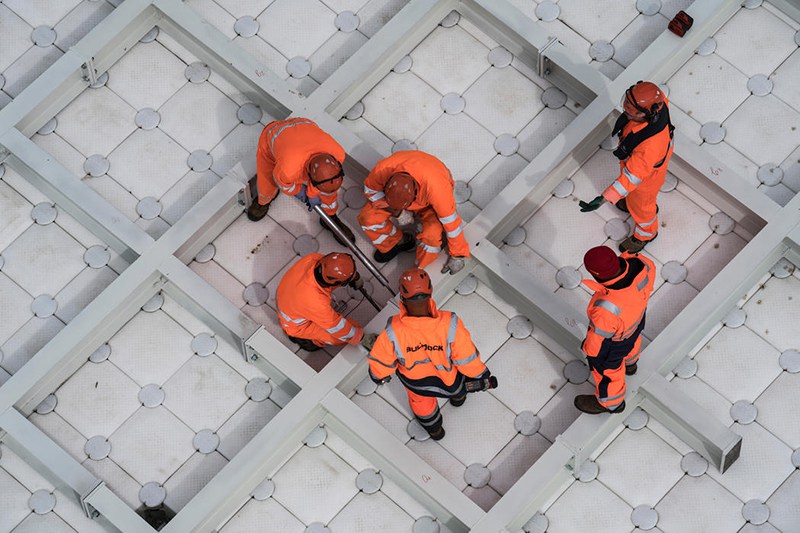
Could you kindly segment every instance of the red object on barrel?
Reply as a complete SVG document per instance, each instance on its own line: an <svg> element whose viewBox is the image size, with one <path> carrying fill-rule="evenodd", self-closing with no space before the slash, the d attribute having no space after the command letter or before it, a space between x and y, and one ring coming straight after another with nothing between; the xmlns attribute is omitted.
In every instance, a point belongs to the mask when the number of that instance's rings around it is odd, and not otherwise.
<svg viewBox="0 0 800 533"><path fill-rule="evenodd" d="M685 12L681 10L675 16L668 24L668 29L672 32L682 38L686 32L690 29L693 23L693 18Z"/></svg>

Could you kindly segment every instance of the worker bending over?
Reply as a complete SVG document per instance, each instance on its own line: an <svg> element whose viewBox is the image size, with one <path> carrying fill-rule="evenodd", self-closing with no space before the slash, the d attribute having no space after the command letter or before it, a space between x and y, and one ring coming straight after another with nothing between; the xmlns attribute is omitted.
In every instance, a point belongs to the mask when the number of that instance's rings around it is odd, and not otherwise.
<svg viewBox="0 0 800 533"><path fill-rule="evenodd" d="M276 295L276 304L281 327L291 340L307 351L315 351L324 346L349 344L357 345L365 333L360 325L353 320L342 316L332 308L332 293L335 288L347 285L357 289L364 285L357 271L352 257L345 253L331 253L324 256L318 253L312 253L300 259L287 271L279 283Z"/></svg>
<svg viewBox="0 0 800 533"><path fill-rule="evenodd" d="M591 248L584 256L584 265L595 281L583 280L584 285L595 291L587 308L589 327L582 347L596 384L595 395L577 395L573 403L581 411L591 414L606 412L622 412L625 407L626 375L635 375L641 347L641 333L645 326L645 314L648 301L654 286L656 272L654 262L642 255L634 255L624 252L618 257L612 249L605 246Z"/></svg>
<svg viewBox="0 0 800 533"><path fill-rule="evenodd" d="M246 212L251 221L261 220L268 212L270 203L280 191L305 203L310 210L318 204L352 242L356 241L353 232L346 225L342 224L337 215L338 204L337 197L344 176L342 165L345 159L344 149L330 136L308 118L293 118L269 123L261 133L257 149L257 183L258 195ZM320 220L320 224L327 230L331 230Z"/></svg>
<svg viewBox="0 0 800 533"><path fill-rule="evenodd" d="M657 195L666 178L668 164L673 152L673 136L674 128L670 121L668 102L660 88L651 82L641 81L627 89L621 103L624 112L617 121L612 134L620 137L618 146L614 153L620 160L620 175L602 194L588 203L584 202L579 203L582 212L594 211L606 200L613 202L621 210L630 214L636 224L633 234L620 243L619 250L634 253L640 252L646 244L656 238L658 231L658 218Z"/></svg>
<svg viewBox="0 0 800 533"><path fill-rule="evenodd" d="M482 361L469 333L455 313L439 310L431 297L432 291L431 281L426 271L420 268L413 268L403 273L400 279L400 313L388 319L385 330L380 333L368 356L369 374L372 380L379 384L389 381L395 372L406 388L411 409L417 419L434 440L440 440L445 434L436 398L450 398L451 405L458 407L465 402L468 390L479 390L496 386L496 381Z"/></svg>
<svg viewBox="0 0 800 533"><path fill-rule="evenodd" d="M434 156L421 151L399 151L379 162L364 180L364 189L368 201L358 216L359 223L375 247L374 260L380 263L388 262L399 253L413 249L416 241L412 234L400 232L390 218L398 216L402 210L410 210L422 222L422 231L417 235L416 264L422 268L434 261L442 249L442 232L446 233L448 249L450 256L442 272L456 273L464 267L464 258L469 257L469 248L462 230L463 223L456 209L453 178L448 168Z"/></svg>

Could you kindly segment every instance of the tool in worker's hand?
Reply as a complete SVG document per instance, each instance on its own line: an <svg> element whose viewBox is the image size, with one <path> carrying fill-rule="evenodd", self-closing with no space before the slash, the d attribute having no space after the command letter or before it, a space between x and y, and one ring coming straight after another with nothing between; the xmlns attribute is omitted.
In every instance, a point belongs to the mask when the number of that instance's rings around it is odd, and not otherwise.
<svg viewBox="0 0 800 533"><path fill-rule="evenodd" d="M319 215L321 219L331 230L353 253L378 281L388 290L394 295L394 291L386 278L372 263L356 245L348 240L341 230L322 209L321 206L314 206L313 210Z"/></svg>
<svg viewBox="0 0 800 533"><path fill-rule="evenodd" d="M580 212L588 212L593 211L597 209L605 202L605 198L602 196L598 196L589 202L579 201Z"/></svg>
<svg viewBox="0 0 800 533"><path fill-rule="evenodd" d="M494 376L489 376L488 378L476 379L467 380L465 384L466 391L469 393L492 389L496 388L498 385L498 379Z"/></svg>
<svg viewBox="0 0 800 533"><path fill-rule="evenodd" d="M681 37L692 27L693 22L693 18L684 11L680 10L668 24L668 29L673 33Z"/></svg>

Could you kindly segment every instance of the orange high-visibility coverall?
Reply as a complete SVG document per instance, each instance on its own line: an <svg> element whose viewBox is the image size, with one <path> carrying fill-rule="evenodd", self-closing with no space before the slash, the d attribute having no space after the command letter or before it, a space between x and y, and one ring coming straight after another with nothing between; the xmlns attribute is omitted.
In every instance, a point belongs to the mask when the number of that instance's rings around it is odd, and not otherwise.
<svg viewBox="0 0 800 533"><path fill-rule="evenodd" d="M287 271L279 283L276 295L276 305L282 329L290 336L310 340L319 346L351 344L358 344L363 336L363 330L357 322L338 313L331 306L331 296L335 287L323 288L317 282L314 275L314 268L323 255L318 253L312 253L300 259Z"/></svg>
<svg viewBox="0 0 800 533"><path fill-rule="evenodd" d="M673 152L673 143L670 128L667 127L638 145L627 159L620 161L620 175L601 195L607 200L614 203L625 197L627 207L635 223L634 236L641 241L653 240L658 232L657 195L666 178L668 164ZM639 123L630 121L623 127L620 142L627 136L640 130L647 126L647 122ZM664 106L669 105L665 100Z"/></svg>
<svg viewBox="0 0 800 533"><path fill-rule="evenodd" d="M401 240L402 234L390 220L391 215L384 197L384 188L391 175L401 172L409 173L417 183L418 189L415 201L406 209L415 213L422 223L423 229L417 236L416 264L423 268L435 260L441 250L443 231L446 235L450 256L469 257L469 248L462 231L463 222L457 211L454 195L454 181L448 168L436 157L421 151L399 151L384 159L377 164L364 181L364 188L368 201L359 214L358 220L362 228L377 249L382 252L388 252Z"/></svg>
<svg viewBox="0 0 800 533"><path fill-rule="evenodd" d="M587 334L582 346L596 384L595 393L600 404L612 411L624 401L626 388L625 379L625 367L635 364L638 360L641 347L641 332L644 328L646 307L654 286L656 271L654 263L644 255L633 255L625 252L619 256L627 262L627 270L618 277L601 283L593 280L583 280L584 285L595 291L587 308L589 323Z"/></svg>
<svg viewBox="0 0 800 533"><path fill-rule="evenodd" d="M400 313L389 318L386 328L380 333L368 357L370 375L377 380L385 378L396 372L406 388L410 407L421 424L430 432L438 431L442 423L436 398L446 398L459 397L466 393L465 378L481 377L487 370L467 330L455 313L438 310L432 298L428 301L431 317L408 316L404 303L400 303Z"/></svg>
<svg viewBox="0 0 800 533"><path fill-rule="evenodd" d="M338 207L337 198L338 190L331 193L325 193L316 188L311 182L307 174L306 163L312 155L319 153L329 153L341 164L345 159L345 151L335 140L308 118L292 118L272 122L267 125L260 135L257 151L257 183L259 204L264 205L273 200L277 195L279 190L293 196L301 192L302 186L306 185L306 193L308 197L320 198L323 210L329 215L335 215Z"/></svg>

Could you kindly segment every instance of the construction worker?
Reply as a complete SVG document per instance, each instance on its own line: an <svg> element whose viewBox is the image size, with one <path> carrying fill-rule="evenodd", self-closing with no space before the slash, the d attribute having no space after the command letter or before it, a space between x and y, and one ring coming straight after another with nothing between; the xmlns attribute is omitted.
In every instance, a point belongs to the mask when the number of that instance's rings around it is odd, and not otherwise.
<svg viewBox="0 0 800 533"><path fill-rule="evenodd" d="M412 268L402 274L400 280L400 313L389 318L385 329L378 336L368 355L369 375L374 382L381 384L390 380L392 374L396 374L406 388L411 409L418 421L435 441L445 436L437 398L449 398L452 405L458 407L465 402L467 392L496 386L496 381L482 361L469 333L455 313L439 310L431 297L432 291L431 281L426 271L420 268Z"/></svg>
<svg viewBox="0 0 800 533"><path fill-rule="evenodd" d="M434 156L421 151L399 151L379 162L364 180L364 188L368 201L358 216L359 223L375 247L374 260L380 263L388 262L399 253L412 250L415 246L415 240L412 234L399 231L391 220L405 210L412 211L422 223L422 231L417 235L416 254L416 264L423 268L435 260L441 250L443 231L447 236L447 243L450 256L442 272L454 274L462 269L469 254L469 248L462 231L463 223L457 211L454 196L454 181L448 168Z"/></svg>
<svg viewBox="0 0 800 533"><path fill-rule="evenodd" d="M642 255L634 255L624 252L619 256L609 247L599 246L591 249L584 255L584 265L595 280L582 280L585 285L595 291L587 308L589 326L582 348L596 384L595 395L577 395L573 402L580 411L592 414L607 412L622 412L625 407L625 376L636 374L641 345L641 333L644 328L647 303L654 286L656 272L654 262Z"/></svg>
<svg viewBox="0 0 800 533"><path fill-rule="evenodd" d="M315 206L321 206L323 210L344 233L351 242L356 241L353 232L340 221L336 213L338 208L337 193L342 184L344 175L342 167L345 157L344 149L330 136L309 119L302 117L270 122L260 134L257 151L257 183L258 195L247 210L248 218L253 221L261 220L268 212L270 203L280 191L292 196L305 203L310 211ZM331 231L321 220L320 224L327 230Z"/></svg>
<svg viewBox="0 0 800 533"><path fill-rule="evenodd" d="M313 253L301 258L287 271L279 283L276 295L276 304L281 327L291 340L307 351L314 351L326 346L349 344L355 345L360 342L364 333L360 325L352 319L344 317L332 307L332 293L335 288L347 285L357 289L363 286L363 281L357 271L353 259L349 254L336 252L325 255Z"/></svg>
<svg viewBox="0 0 800 533"><path fill-rule="evenodd" d="M619 250L634 253L640 252L647 243L655 239L658 233L657 196L666 176L668 164L673 151L673 126L670 122L668 100L658 86L648 81L640 81L626 90L621 103L624 112L616 122L612 134L621 137L614 154L620 161L620 174L615 181L598 196L589 202L579 202L580 210L586 212L595 210L607 200L614 203L621 210L630 214L636 224L633 234L620 243Z"/></svg>

